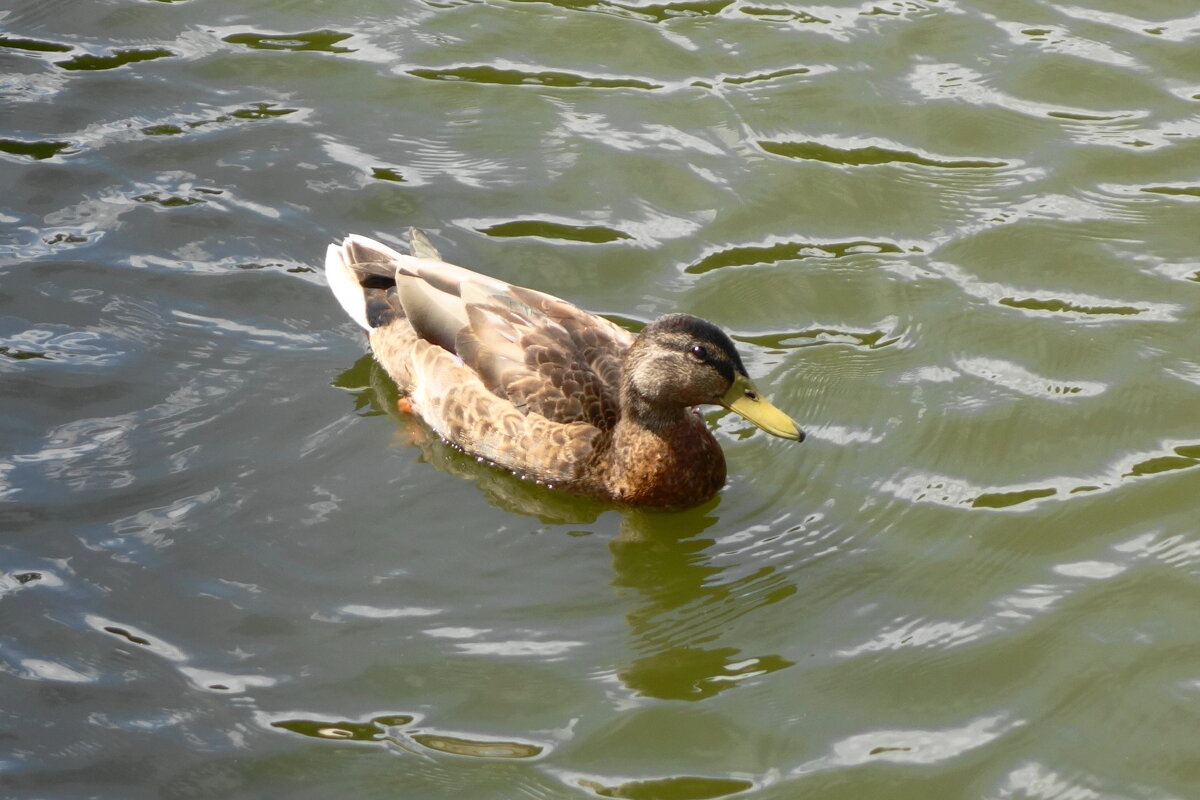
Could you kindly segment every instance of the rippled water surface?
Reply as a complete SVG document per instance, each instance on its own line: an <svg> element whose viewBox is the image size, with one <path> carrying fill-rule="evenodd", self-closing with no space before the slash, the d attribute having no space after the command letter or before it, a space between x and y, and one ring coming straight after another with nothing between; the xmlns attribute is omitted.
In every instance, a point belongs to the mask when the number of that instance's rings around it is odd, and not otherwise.
<svg viewBox="0 0 1200 800"><path fill-rule="evenodd" d="M1194 798L1200 794L1200 17L1195 0L1071 3L1030 0L888 0L810 5L769 0L429 0L17 0L0 13L0 792L11 798L791 798ZM326 243L353 230L399 244L409 224L426 229L449 260L558 295L632 325L676 309L706 316L732 332L759 384L811 434L799 445L757 434L725 412L708 414L729 457L731 479L717 500L685 513L630 513L529 487L450 450L394 407L395 394L316 272Z"/></svg>

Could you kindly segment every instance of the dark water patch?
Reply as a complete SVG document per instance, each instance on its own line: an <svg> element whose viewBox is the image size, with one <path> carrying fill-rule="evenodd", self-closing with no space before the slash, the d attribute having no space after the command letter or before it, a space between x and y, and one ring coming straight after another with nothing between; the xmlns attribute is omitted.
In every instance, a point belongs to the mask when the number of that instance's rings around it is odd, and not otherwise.
<svg viewBox="0 0 1200 800"><path fill-rule="evenodd" d="M644 320L637 319L614 313L600 313L599 315L619 326L637 335L648 323Z"/></svg>
<svg viewBox="0 0 1200 800"><path fill-rule="evenodd" d="M224 194L224 190L201 187L192 187L187 195L181 195L160 191L151 192L131 197L135 202L155 204L167 208L176 208L197 205L207 202L206 198L196 195L217 196Z"/></svg>
<svg viewBox="0 0 1200 800"><path fill-rule="evenodd" d="M297 113L300 109L277 107L275 103L256 102L209 119L193 120L181 123L166 123L144 127L140 131L146 136L171 136L183 134L189 131L212 125L219 125L238 120L246 120L255 121L275 119Z"/></svg>
<svg viewBox="0 0 1200 800"><path fill-rule="evenodd" d="M394 407L400 394L394 384L375 379L380 369L369 353L359 359L350 367L341 372L332 382L332 386L345 390L353 395L355 404L354 411L364 417L389 415Z"/></svg>
<svg viewBox="0 0 1200 800"><path fill-rule="evenodd" d="M180 126L172 124L161 124L163 125L148 126L141 129L142 133L153 136L170 135L177 135L185 133L185 130Z"/></svg>
<svg viewBox="0 0 1200 800"><path fill-rule="evenodd" d="M352 53L356 49L337 46L337 43L350 38L353 34L324 29L312 32L291 34L268 34L249 32L229 35L223 38L224 42L241 45L258 50L289 51L311 51L333 53Z"/></svg>
<svg viewBox="0 0 1200 800"><path fill-rule="evenodd" d="M1130 316L1141 314L1143 310L1130 306L1087 306L1051 298L1015 298L1010 296L1002 298L997 303L1010 307L1028 310L1060 313L1067 312L1101 316L1110 315Z"/></svg>
<svg viewBox="0 0 1200 800"><path fill-rule="evenodd" d="M726 8L733 4L733 0L685 0L681 2L673 3L653 4L644 6L621 4L609 4L631 15L655 22L661 22L680 17L696 17L717 15Z"/></svg>
<svg viewBox="0 0 1200 800"><path fill-rule="evenodd" d="M56 62L57 67L68 70L100 71L119 68L140 62L176 56L178 54L162 48L143 50L126 50L116 51L110 56L101 56L89 54L81 54L69 60Z"/></svg>
<svg viewBox="0 0 1200 800"><path fill-rule="evenodd" d="M232 118L253 120L270 119L285 116L294 113L299 109L275 108L273 103L254 103L249 106L235 110L228 115ZM215 121L224 121L219 118Z"/></svg>
<svg viewBox="0 0 1200 800"><path fill-rule="evenodd" d="M1191 457L1182 455L1170 455L1151 458L1134 464L1124 477L1139 477L1184 469L1188 469L1200 464L1200 458Z"/></svg>
<svg viewBox="0 0 1200 800"><path fill-rule="evenodd" d="M738 341L764 348L780 351L798 348L830 344L845 344L864 349L878 349L890 346L900 341L901 337L877 330L871 331L855 331L830 328L815 327L800 332L733 337Z"/></svg>
<svg viewBox="0 0 1200 800"><path fill-rule="evenodd" d="M731 85L743 85L758 82L770 81L778 78L811 73L812 69L805 67L795 67L782 69L767 73L754 74L745 76L729 76L722 78L722 82Z"/></svg>
<svg viewBox="0 0 1200 800"><path fill-rule="evenodd" d="M63 244L70 245L87 243L90 240L89 237L72 232L61 232L48 237L43 237L43 242L48 245L53 246Z"/></svg>
<svg viewBox="0 0 1200 800"><path fill-rule="evenodd" d="M1081 483L1063 490L1063 494L1070 496L1109 491L1120 487L1129 479L1138 479L1200 467L1200 444L1187 444L1174 447L1171 451L1145 457L1126 468L1125 472L1115 472L1108 478L1096 483ZM971 507L1001 509L1039 500L1059 494L1058 489L1047 488L981 493L970 502Z"/></svg>
<svg viewBox="0 0 1200 800"><path fill-rule="evenodd" d="M60 154L69 153L72 143L65 141L25 141L9 139L0 139L0 152L26 157L36 160L44 160L52 158Z"/></svg>
<svg viewBox="0 0 1200 800"><path fill-rule="evenodd" d="M36 52L70 52L73 48L67 45L39 40L13 37L0 35L0 47Z"/></svg>
<svg viewBox="0 0 1200 800"><path fill-rule="evenodd" d="M150 646L151 642L149 639L132 633L122 628L115 626L105 626L103 630L109 633L122 638L132 643L144 646Z"/></svg>
<svg viewBox="0 0 1200 800"><path fill-rule="evenodd" d="M38 359L51 360L51 357L44 352L35 351L19 350L5 346L0 346L0 355L11 359L18 360Z"/></svg>
<svg viewBox="0 0 1200 800"><path fill-rule="evenodd" d="M1049 111L1046 116L1053 118L1084 122L1106 122L1126 118L1130 115L1127 114L1103 115L1084 114L1076 112L1058 111Z"/></svg>
<svg viewBox="0 0 1200 800"><path fill-rule="evenodd" d="M1154 194L1170 196L1176 196L1200 198L1200 186L1150 186L1146 187L1142 187L1141 191Z"/></svg>
<svg viewBox="0 0 1200 800"><path fill-rule="evenodd" d="M741 13L748 15L775 21L782 21L795 22L803 24L830 24L831 21L804 11L769 7L750 6L740 8Z"/></svg>
<svg viewBox="0 0 1200 800"><path fill-rule="evenodd" d="M236 264L233 266L237 269L252 271L267 269L276 269L296 274L316 272L313 268L300 265L289 264L284 262L249 262Z"/></svg>
<svg viewBox="0 0 1200 800"><path fill-rule="evenodd" d="M889 16L900 17L910 14L931 11L938 0L930 0L924 3L913 0L894 0L887 9L876 5L867 11L860 11L859 16Z"/></svg>
<svg viewBox="0 0 1200 800"><path fill-rule="evenodd" d="M1054 488L1042 488L1008 492L985 493L978 496L970 503L972 508L991 508L996 509L1007 508L1056 495L1058 490Z"/></svg>
<svg viewBox="0 0 1200 800"><path fill-rule="evenodd" d="M678 776L666 778L632 781L614 785L606 785L591 779L577 779L578 785L600 797L609 798L621 798L625 800L705 800L733 795L754 788L754 783L744 779Z"/></svg>
<svg viewBox="0 0 1200 800"><path fill-rule="evenodd" d="M630 78L608 78L553 71L541 71L535 72L512 69L502 69L486 65L437 69L422 68L409 70L408 74L424 79L443 81L458 81L485 84L514 85L536 85L560 88L627 88L645 90L662 89L662 85Z"/></svg>
<svg viewBox="0 0 1200 800"><path fill-rule="evenodd" d="M820 161L828 163L851 166L869 166L893 163L904 163L939 168L958 169L1002 168L1009 165L1005 161L933 159L910 151L874 146L855 148L840 148L811 141L796 142L760 140L756 143L765 151L772 154L795 159Z"/></svg>
<svg viewBox="0 0 1200 800"><path fill-rule="evenodd" d="M381 741L389 737L388 728L405 726L413 722L414 716L403 714L394 714L376 717L366 722L293 719L272 722L270 726L309 737L324 739L375 742Z"/></svg>
<svg viewBox="0 0 1200 800"><path fill-rule="evenodd" d="M365 721L306 719L300 718L272 721L271 727L308 737L329 740L380 743L397 741L395 729L411 725L417 717L407 714L387 714ZM545 747L525 742L469 738L430 732L416 732L406 735L411 741L433 751L469 757L495 759L521 759L537 757L544 752Z"/></svg>
<svg viewBox="0 0 1200 800"><path fill-rule="evenodd" d="M864 240L853 240L844 242L784 242L766 246L734 247L712 253L684 269L689 274L700 274L724 267L735 267L797 260L809 257L836 258L859 254L894 254L903 252L901 247L892 242Z"/></svg>
<svg viewBox="0 0 1200 800"><path fill-rule="evenodd" d="M200 204L206 201L202 199L190 197L181 197L177 195L172 195L159 192L133 196L134 201L142 203L152 203L167 208L173 208L190 206Z"/></svg>
<svg viewBox="0 0 1200 800"><path fill-rule="evenodd" d="M500 238L533 237L596 244L601 244L632 238L621 231L601 226L581 226L536 220L523 220L497 224L479 231L484 234Z"/></svg>
<svg viewBox="0 0 1200 800"><path fill-rule="evenodd" d="M696 17L717 15L733 4L734 0L684 0L680 2L643 5L635 5L606 2L593 2L569 0L511 0L515 2L532 2L545 3L570 11L585 11L603 13L657 23L681 17Z"/></svg>
<svg viewBox="0 0 1200 800"><path fill-rule="evenodd" d="M520 759L537 757L543 753L544 747L527 743L498 740L480 740L430 733L421 733L410 736L412 740L429 749L450 754L480 758Z"/></svg>
<svg viewBox="0 0 1200 800"><path fill-rule="evenodd" d="M388 167L376 167L372 169L372 177L378 180L397 182L406 182L406 180L398 170Z"/></svg>

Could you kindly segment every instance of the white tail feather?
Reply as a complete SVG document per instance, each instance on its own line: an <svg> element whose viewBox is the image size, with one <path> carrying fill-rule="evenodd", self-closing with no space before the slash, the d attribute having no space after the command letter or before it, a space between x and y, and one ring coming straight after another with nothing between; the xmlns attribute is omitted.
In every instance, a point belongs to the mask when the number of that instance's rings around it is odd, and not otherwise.
<svg viewBox="0 0 1200 800"><path fill-rule="evenodd" d="M365 294L354 272L349 266L346 253L341 245L331 244L327 249L325 268L327 281L333 293L350 317L365 330L370 330L366 315L366 301Z"/></svg>

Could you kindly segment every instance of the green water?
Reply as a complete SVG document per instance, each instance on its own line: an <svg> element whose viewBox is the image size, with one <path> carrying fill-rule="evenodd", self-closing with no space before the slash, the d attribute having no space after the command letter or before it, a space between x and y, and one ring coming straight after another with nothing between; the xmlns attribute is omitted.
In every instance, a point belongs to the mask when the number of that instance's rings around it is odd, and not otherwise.
<svg viewBox="0 0 1200 800"><path fill-rule="evenodd" d="M1055 3L1020 0L910 0L810 6L769 0L409 2L292 0L11 0L0 17L0 775L4 798L631 798L651 800L838 798L1151 799L1200 797L1200 144L1200 16L1194 1ZM551 293L634 326L674 310L706 316L733 334L758 385L810 434L802 445L769 438L724 411L707 414L728 456L731 480L715 501L683 513L627 512L524 485L446 447L394 407L394 393L317 272L326 243L354 231L398 244L409 224L427 230L448 260Z"/></svg>

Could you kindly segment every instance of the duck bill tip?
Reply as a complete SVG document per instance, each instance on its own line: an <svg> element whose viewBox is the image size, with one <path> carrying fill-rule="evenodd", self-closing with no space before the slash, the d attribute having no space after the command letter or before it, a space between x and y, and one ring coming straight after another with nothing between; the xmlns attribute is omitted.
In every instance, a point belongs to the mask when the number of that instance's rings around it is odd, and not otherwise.
<svg viewBox="0 0 1200 800"><path fill-rule="evenodd" d="M776 437L799 442L805 440L805 435L793 419L757 393L748 380L738 380L721 399L720 404L746 419L764 431Z"/></svg>

